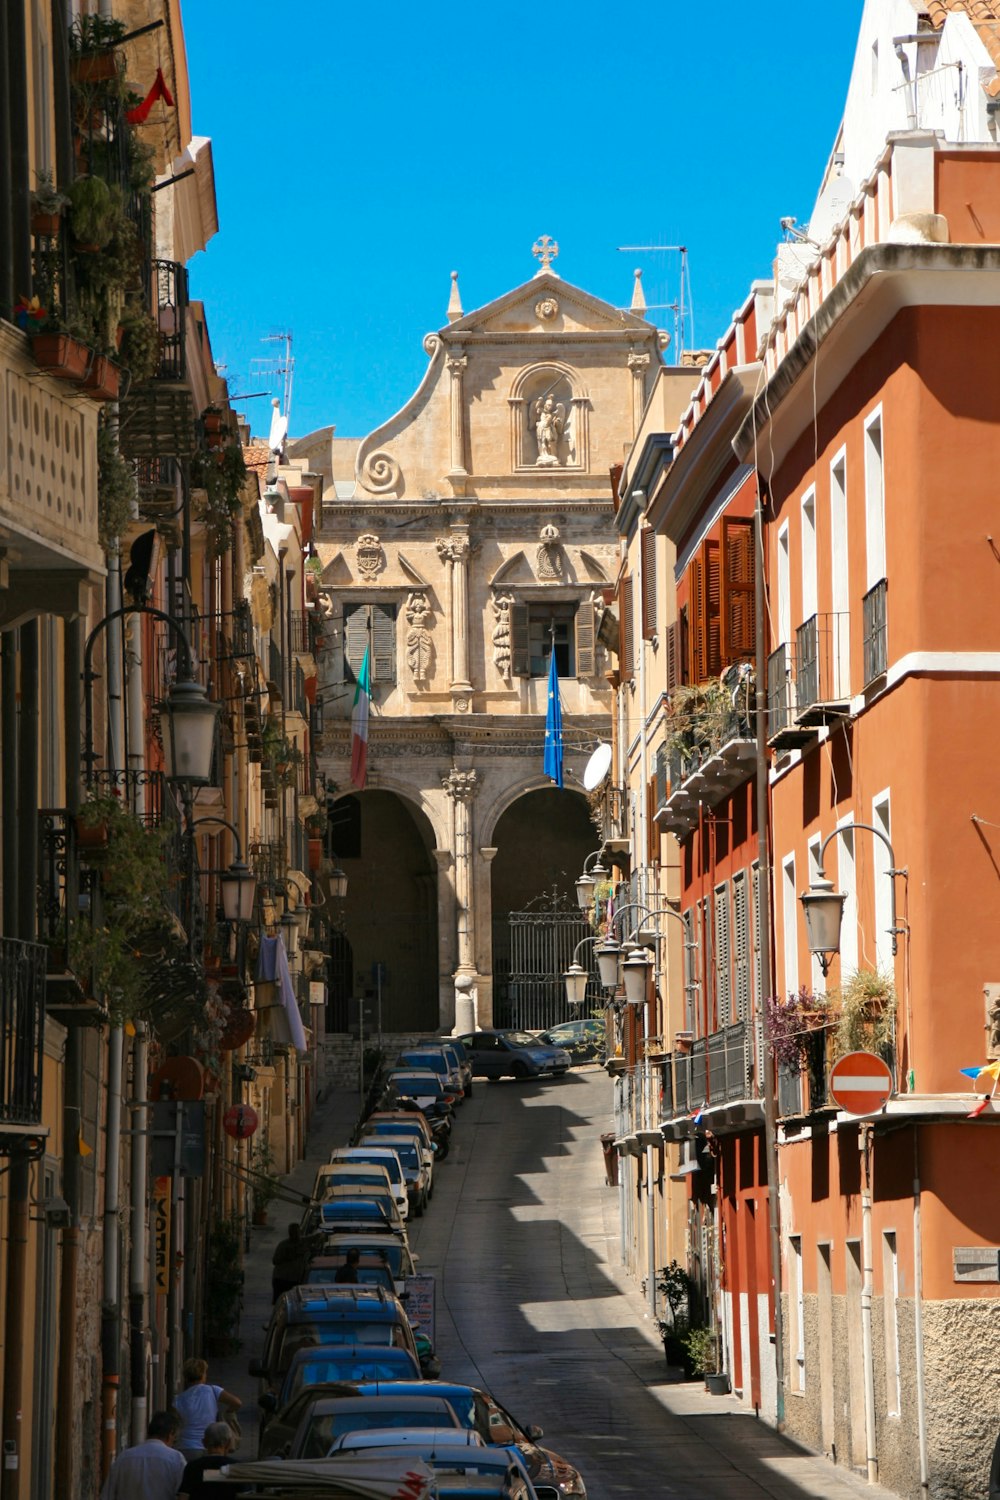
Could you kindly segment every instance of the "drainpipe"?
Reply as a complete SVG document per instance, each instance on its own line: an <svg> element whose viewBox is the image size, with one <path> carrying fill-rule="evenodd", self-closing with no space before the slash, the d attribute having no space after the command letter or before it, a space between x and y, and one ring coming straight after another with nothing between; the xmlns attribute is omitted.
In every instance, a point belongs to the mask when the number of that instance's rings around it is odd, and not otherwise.
<svg viewBox="0 0 1000 1500"><path fill-rule="evenodd" d="M755 667L756 745L755 798L758 829L758 904L760 939L760 988L757 1021L763 1027L765 1000L772 990L771 865L769 843L769 765L767 747L767 669L764 562L764 497L758 488L754 530L755 558ZM777 1137L777 1103L773 1060L766 1052L758 1061L763 1091L765 1152L767 1164L770 1269L773 1299L776 1425L780 1431L785 1423L784 1322L781 1299L780 1166Z"/></svg>
<svg viewBox="0 0 1000 1500"><path fill-rule="evenodd" d="M914 1322L918 1451L921 1494L927 1495L929 1488L923 1331L922 1302L923 1292L921 1204L921 1186L919 1162L919 1140L918 1127L913 1125L913 1156L914 1164L913 1197L914 1281Z"/></svg>
<svg viewBox="0 0 1000 1500"><path fill-rule="evenodd" d="M861 1299L862 1339L867 1477L870 1484L878 1483L878 1463L876 1453L876 1432L872 1329L873 1267L872 1241L871 1154L872 1126L864 1125L860 1128L859 1145L862 1155L862 1177L861 1200L862 1222L862 1276Z"/></svg>
<svg viewBox="0 0 1000 1500"><path fill-rule="evenodd" d="M120 1328L119 1321L119 1200L124 1032L119 1022L109 1029L105 1171L105 1197L103 1221L103 1275L101 1327L102 1373L102 1478L106 1477L117 1452L117 1423L120 1376L119 1363Z"/></svg>
<svg viewBox="0 0 1000 1500"><path fill-rule="evenodd" d="M148 1404L145 1337L146 1319L146 1278L148 1261L146 1215L148 1186L147 1177L147 1132L149 1117L147 1093L148 1044L146 1026L142 1022L136 1024L136 1036L133 1048L133 1127L131 1165L131 1246L129 1306L131 1425L131 1444L137 1444L145 1439Z"/></svg>
<svg viewBox="0 0 1000 1500"><path fill-rule="evenodd" d="M638 688L640 711L639 737L641 794L639 804L638 870L646 870L649 846L648 813L648 770L646 641L640 629L638 660L639 679ZM654 1147L646 1146L646 1183L647 1299L651 1317L655 1314L656 1290L655 1204L653 1195ZM642 1116L644 1129L652 1129L652 1072L649 1051L653 1029L653 1005L647 993L645 1012L644 1057L642 1073L643 1089ZM644 612L642 602L645 596L645 558L640 529L638 555L639 615L641 625ZM652 903L646 882L639 881L637 892L639 901ZM636 489L633 499L645 511L646 493Z"/></svg>

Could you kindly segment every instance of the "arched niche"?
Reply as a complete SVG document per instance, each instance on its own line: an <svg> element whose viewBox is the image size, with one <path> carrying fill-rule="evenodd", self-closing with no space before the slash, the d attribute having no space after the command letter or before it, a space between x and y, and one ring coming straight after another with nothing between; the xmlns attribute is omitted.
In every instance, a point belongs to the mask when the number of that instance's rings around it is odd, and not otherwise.
<svg viewBox="0 0 1000 1500"><path fill-rule="evenodd" d="M577 370L561 361L548 360L532 363L518 372L509 395L511 457L512 469L537 473L589 470L589 422L590 398ZM542 452L537 432L539 404L551 403L552 415L560 418L561 431L550 456Z"/></svg>

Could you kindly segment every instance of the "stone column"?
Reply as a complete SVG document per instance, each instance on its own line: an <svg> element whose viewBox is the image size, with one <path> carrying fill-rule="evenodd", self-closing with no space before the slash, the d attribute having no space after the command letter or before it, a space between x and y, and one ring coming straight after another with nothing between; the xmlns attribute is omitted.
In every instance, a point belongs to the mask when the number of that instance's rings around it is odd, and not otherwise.
<svg viewBox="0 0 1000 1500"><path fill-rule="evenodd" d="M650 363L650 354L634 352L629 354L627 364L633 375L632 396L632 434L633 438L639 433L646 398L645 379Z"/></svg>
<svg viewBox="0 0 1000 1500"><path fill-rule="evenodd" d="M439 1026L451 1028L454 1018L453 974L456 966L455 947L454 891L450 873L453 861L452 849L435 848L432 852L437 865L438 970L439 978Z"/></svg>
<svg viewBox="0 0 1000 1500"><path fill-rule="evenodd" d="M448 357L447 364L450 376L450 427L451 433L449 478L464 480L467 474L465 462L465 451L464 373L468 364L467 356L458 352Z"/></svg>
<svg viewBox="0 0 1000 1500"><path fill-rule="evenodd" d="M475 770L455 767L442 778L442 787L453 801L457 946L456 993L456 1017L472 992L477 974L474 946L474 913L472 855L472 801L481 779Z"/></svg>
<svg viewBox="0 0 1000 1500"><path fill-rule="evenodd" d="M481 858L477 871L477 880L475 948L479 972L477 1013L479 1027L494 1025L492 955L493 944L492 923L492 892L491 867L499 849L494 846L481 846L478 851Z"/></svg>
<svg viewBox="0 0 1000 1500"><path fill-rule="evenodd" d="M469 627L469 563L472 551L469 535L464 522L459 522L449 538L437 540L438 554L449 566L451 613L451 653L452 671L451 694L455 713L463 713L472 711L472 687L469 677L469 658L468 649Z"/></svg>

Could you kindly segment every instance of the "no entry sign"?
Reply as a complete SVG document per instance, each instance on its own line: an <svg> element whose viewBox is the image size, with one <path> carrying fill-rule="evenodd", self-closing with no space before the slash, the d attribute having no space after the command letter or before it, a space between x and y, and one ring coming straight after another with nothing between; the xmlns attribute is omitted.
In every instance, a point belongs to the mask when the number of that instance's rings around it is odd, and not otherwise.
<svg viewBox="0 0 1000 1500"><path fill-rule="evenodd" d="M879 1111L894 1092L892 1073L886 1063L877 1055L862 1051L856 1051L845 1055L836 1062L830 1073L830 1094L840 1109L850 1114L865 1115Z"/></svg>

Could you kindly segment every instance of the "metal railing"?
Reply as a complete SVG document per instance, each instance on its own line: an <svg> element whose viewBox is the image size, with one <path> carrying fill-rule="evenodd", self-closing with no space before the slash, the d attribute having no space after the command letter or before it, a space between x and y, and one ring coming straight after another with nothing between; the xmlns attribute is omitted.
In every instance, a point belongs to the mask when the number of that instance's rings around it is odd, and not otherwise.
<svg viewBox="0 0 1000 1500"><path fill-rule="evenodd" d="M593 809L592 817L597 830L604 839L623 839L628 837L628 802L625 790L617 786L607 784L596 793L596 804Z"/></svg>
<svg viewBox="0 0 1000 1500"><path fill-rule="evenodd" d="M289 624L289 647L292 652L299 655L310 654L313 650L313 612L301 611L294 611L290 613Z"/></svg>
<svg viewBox="0 0 1000 1500"><path fill-rule="evenodd" d="M843 702L851 697L847 676L847 635L850 617L845 613L813 614L797 629L795 659L795 710L800 714L819 703Z"/></svg>
<svg viewBox="0 0 1000 1500"><path fill-rule="evenodd" d="M45 1009L46 950L45 945L4 937L0 939L0 1123L26 1126L39 1125L42 1119L42 1074Z"/></svg>
<svg viewBox="0 0 1000 1500"><path fill-rule="evenodd" d="M672 1089L673 1113L680 1114L701 1106L728 1103L753 1097L753 1040L748 1021L739 1021L695 1041L689 1053L674 1053L668 1061L673 1066Z"/></svg>
<svg viewBox="0 0 1000 1500"><path fill-rule="evenodd" d="M863 596L863 649L864 683L866 687L886 672L888 663L887 642L887 580L882 579Z"/></svg>
<svg viewBox="0 0 1000 1500"><path fill-rule="evenodd" d="M155 310L160 337L156 378L168 382L183 382L186 376L186 317L188 302L188 272L181 263L157 259L152 262L155 288Z"/></svg>
<svg viewBox="0 0 1000 1500"><path fill-rule="evenodd" d="M767 735L769 739L779 731L788 727L791 721L792 685L791 654L787 644L782 644L768 656L767 673Z"/></svg>

